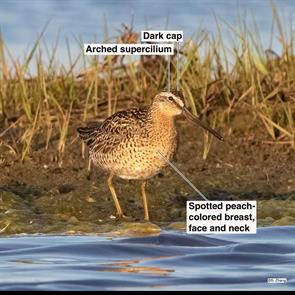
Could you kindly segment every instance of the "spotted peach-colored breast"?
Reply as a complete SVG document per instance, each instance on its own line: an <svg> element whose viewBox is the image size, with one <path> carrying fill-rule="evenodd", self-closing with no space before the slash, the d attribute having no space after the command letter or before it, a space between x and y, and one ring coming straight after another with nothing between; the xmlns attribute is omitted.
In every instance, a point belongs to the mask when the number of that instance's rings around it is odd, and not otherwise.
<svg viewBox="0 0 295 295"><path fill-rule="evenodd" d="M177 133L174 121L174 119L170 117L163 117L157 116L157 118L146 123L143 128L140 128L129 137L124 138L110 153L93 153L91 157L94 164L102 169L125 179L147 179L159 173L167 164L161 157L158 152L159 151L167 158L171 160L177 148Z"/></svg>

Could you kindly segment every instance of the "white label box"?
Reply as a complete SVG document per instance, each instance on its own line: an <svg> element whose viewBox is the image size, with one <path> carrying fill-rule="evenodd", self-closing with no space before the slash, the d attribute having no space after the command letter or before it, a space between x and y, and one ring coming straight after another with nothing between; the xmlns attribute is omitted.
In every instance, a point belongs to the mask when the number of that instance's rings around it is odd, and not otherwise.
<svg viewBox="0 0 295 295"><path fill-rule="evenodd" d="M257 223L256 219L257 213L257 205L256 201L187 201L187 224L186 228L188 234L251 234L255 234L257 229Z"/></svg>
<svg viewBox="0 0 295 295"><path fill-rule="evenodd" d="M84 55L174 55L174 43L168 44L99 44L85 43L84 46Z"/></svg>
<svg viewBox="0 0 295 295"><path fill-rule="evenodd" d="M144 42L148 42L146 41L152 42L150 41L157 42L183 42L183 31L179 30L153 30L147 30L145 31L141 31L141 41Z"/></svg>

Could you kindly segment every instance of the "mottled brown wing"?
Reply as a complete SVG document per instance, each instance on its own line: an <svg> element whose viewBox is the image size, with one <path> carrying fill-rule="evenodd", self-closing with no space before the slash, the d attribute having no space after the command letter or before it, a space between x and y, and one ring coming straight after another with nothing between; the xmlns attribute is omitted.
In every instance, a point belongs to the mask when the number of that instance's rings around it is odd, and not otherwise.
<svg viewBox="0 0 295 295"><path fill-rule="evenodd" d="M94 152L105 153L111 152L117 146L122 142L122 140L131 138L143 126L148 114L148 108L132 108L127 110L118 112L106 119L104 122L97 126L88 127L84 127L78 128L78 132L80 137L84 140L89 147L90 150Z"/></svg>

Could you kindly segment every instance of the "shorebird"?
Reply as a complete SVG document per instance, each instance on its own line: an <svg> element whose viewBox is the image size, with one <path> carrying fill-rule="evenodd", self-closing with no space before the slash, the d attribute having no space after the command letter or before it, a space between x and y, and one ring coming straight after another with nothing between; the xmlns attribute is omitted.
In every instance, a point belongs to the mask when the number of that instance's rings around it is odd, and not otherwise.
<svg viewBox="0 0 295 295"><path fill-rule="evenodd" d="M170 161L176 152L178 138L175 122L175 118L182 114L191 121L198 124L211 133L220 140L224 140L222 136L203 122L197 117L190 113L185 106L181 95L168 92L161 92L155 96L152 103L149 107L133 108L117 112L109 117L100 124L85 127L81 127L77 129L80 138L86 143L89 148L89 155L93 164L103 170L109 173L108 184L117 212L117 218L127 218L123 213L112 182L113 176L117 176L124 179L142 180L141 191L143 199L144 213L144 220L149 221L148 203L145 188L147 180L160 172L168 163L158 155L160 154Z"/></svg>

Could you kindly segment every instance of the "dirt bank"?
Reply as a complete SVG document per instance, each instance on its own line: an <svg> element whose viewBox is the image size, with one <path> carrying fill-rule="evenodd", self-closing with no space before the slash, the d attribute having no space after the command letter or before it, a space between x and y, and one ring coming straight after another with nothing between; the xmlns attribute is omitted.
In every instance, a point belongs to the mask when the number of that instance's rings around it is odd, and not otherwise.
<svg viewBox="0 0 295 295"><path fill-rule="evenodd" d="M44 139L41 135L36 142L29 158L22 163L5 145L1 145L0 204L0 234L35 233L94 232L98 233L111 231L121 224L114 220L115 209L106 182L107 176L93 167L87 171L88 162L87 158L83 159L81 153L81 144L79 140L67 145L61 168L59 167L56 152L57 140L52 140L47 151L44 147ZM182 119L178 122L180 137L180 144L174 163L210 200L259 200L258 214L259 226L295 224L295 154L293 149L285 145L263 143L264 131L247 129L245 124L234 132L227 129L222 130L227 140L223 143L214 139L207 160L202 160L203 146L203 132ZM149 181L147 188L151 219L153 223L163 228L168 227L183 228L185 217L185 201L200 198L190 188L169 166L160 174ZM128 215L139 221L143 219L143 209L139 185L137 181L127 181L116 178L114 182L122 207ZM72 123L70 127L70 140L73 140L78 123Z"/></svg>

